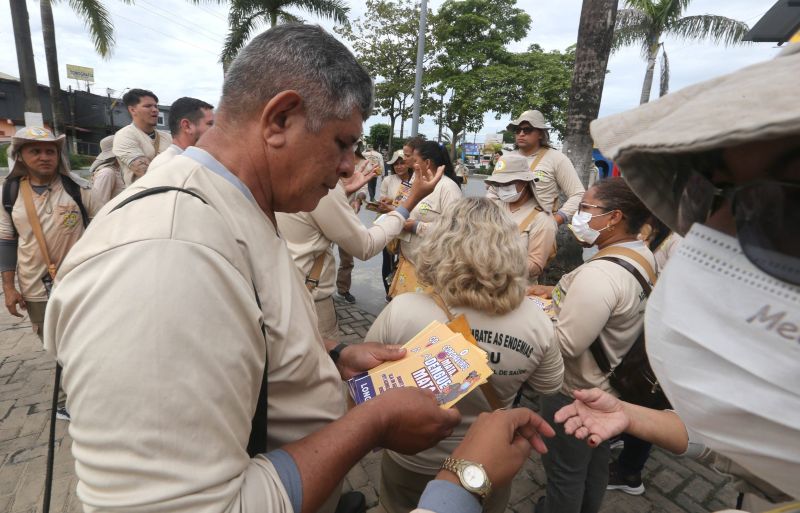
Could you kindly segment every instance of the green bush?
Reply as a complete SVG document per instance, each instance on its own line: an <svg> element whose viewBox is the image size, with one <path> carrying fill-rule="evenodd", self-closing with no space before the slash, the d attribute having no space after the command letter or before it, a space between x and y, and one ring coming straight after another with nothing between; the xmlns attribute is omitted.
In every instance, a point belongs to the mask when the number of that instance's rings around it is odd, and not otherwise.
<svg viewBox="0 0 800 513"><path fill-rule="evenodd" d="M90 166L94 160L94 157L90 156L83 155L69 154L69 160L71 169L75 170L76 169L85 168Z"/></svg>
<svg viewBox="0 0 800 513"><path fill-rule="evenodd" d="M8 162L7 151L8 145L3 145L5 146L0 146L0 167L8 167Z"/></svg>

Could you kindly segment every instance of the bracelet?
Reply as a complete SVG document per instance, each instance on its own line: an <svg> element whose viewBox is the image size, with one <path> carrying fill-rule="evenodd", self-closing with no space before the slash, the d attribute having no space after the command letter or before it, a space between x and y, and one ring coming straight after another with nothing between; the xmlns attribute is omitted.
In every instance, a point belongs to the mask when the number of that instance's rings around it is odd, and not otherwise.
<svg viewBox="0 0 800 513"><path fill-rule="evenodd" d="M341 352L349 345L344 343L339 343L335 348L331 349L328 353L335 365L337 363L341 355Z"/></svg>

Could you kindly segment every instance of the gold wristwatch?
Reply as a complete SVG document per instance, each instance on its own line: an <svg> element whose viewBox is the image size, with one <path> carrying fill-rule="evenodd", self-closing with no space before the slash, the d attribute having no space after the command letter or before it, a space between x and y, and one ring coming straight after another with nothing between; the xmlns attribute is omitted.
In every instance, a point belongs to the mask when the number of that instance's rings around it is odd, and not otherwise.
<svg viewBox="0 0 800 513"><path fill-rule="evenodd" d="M482 503L487 498L491 491L491 483L485 470L481 464L465 460L448 457L444 461L441 468L450 471L457 475L461 484L466 490L479 496Z"/></svg>

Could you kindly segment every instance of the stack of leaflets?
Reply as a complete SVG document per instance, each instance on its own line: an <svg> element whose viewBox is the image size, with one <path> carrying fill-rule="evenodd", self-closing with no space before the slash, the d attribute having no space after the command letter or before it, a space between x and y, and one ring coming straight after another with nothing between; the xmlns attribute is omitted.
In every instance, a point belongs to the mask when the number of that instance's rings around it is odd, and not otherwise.
<svg viewBox="0 0 800 513"><path fill-rule="evenodd" d="M551 319L555 319L555 312L553 302L553 300L548 298L533 295L531 296L527 296L528 299L532 301L548 315Z"/></svg>
<svg viewBox="0 0 800 513"><path fill-rule="evenodd" d="M360 374L348 380L349 390L356 404L363 403L392 388L411 386L431 390L436 396L438 404L443 408L449 408L477 387L486 382L492 371L488 364L488 357L486 352L466 340L462 334L455 333L443 323L434 321L402 347L408 351L403 359L384 363L365 373Z"/></svg>

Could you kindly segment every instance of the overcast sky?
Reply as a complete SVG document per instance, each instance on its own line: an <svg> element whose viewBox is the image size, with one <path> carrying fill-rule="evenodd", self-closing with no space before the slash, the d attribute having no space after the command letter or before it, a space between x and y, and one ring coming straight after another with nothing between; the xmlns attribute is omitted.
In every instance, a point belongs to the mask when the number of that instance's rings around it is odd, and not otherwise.
<svg viewBox="0 0 800 513"><path fill-rule="evenodd" d="M195 7L187 0L135 0L135 5L126 5L115 0L105 0L115 24L116 45L112 57L105 61L96 54L84 25L64 1L53 5L62 89L77 82L66 78L66 63L94 68L95 82L91 91L104 95L108 87L115 96L131 86L153 90L164 105L182 96L193 96L217 105L223 76L218 56L227 31L226 3L208 2ZM778 52L773 44L761 43L735 47L720 47L707 43L686 43L666 38L665 43L671 66L670 91L771 58ZM533 42L547 49L562 50L576 42L582 0L518 0L518 5L532 17L532 24L527 38L511 49L521 51ZM639 47L630 47L611 56L599 116L627 110L638 104L645 67ZM774 0L694 0L686 14L690 15L711 13L741 20L752 26L774 4ZM0 0L0 37L6 50L0 53L0 71L19 77L7 0ZM28 5L38 81L46 85L47 79L38 2L27 0ZM506 116L499 121L487 114L484 129L476 136L479 143L485 134L501 130L508 122ZM351 1L351 18L362 16L365 10L363 3ZM433 123L427 121L419 130L434 138L437 130ZM374 115L365 125L389 121ZM443 0L429 0L429 7L436 9ZM656 78L652 98L658 95ZM310 16L297 10L298 15L310 20ZM320 23L331 31L331 22Z"/></svg>

